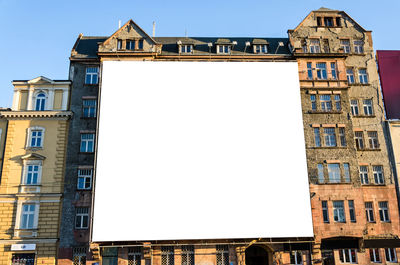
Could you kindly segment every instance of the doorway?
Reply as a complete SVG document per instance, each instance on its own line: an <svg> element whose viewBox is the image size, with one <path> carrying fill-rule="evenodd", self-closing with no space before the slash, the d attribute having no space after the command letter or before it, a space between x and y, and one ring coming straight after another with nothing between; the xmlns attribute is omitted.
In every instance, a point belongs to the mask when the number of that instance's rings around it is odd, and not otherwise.
<svg viewBox="0 0 400 265"><path fill-rule="evenodd" d="M267 265L269 264L269 260L268 253L265 249L259 246L251 246L245 250L245 261L246 265Z"/></svg>

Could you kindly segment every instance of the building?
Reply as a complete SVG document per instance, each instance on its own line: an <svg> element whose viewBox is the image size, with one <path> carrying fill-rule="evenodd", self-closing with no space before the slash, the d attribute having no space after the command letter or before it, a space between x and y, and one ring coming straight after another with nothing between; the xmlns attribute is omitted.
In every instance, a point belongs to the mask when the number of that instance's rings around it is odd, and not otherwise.
<svg viewBox="0 0 400 265"><path fill-rule="evenodd" d="M387 136L383 127L384 110L379 87L379 79L374 58L371 31L366 30L344 12L322 8L312 12L293 30L289 30L290 41L299 65L306 145L310 182L315 240L313 262L323 259L324 264L353 263L367 264L375 262L397 262L397 253L399 229L396 196L396 179L390 166L386 144Z"/></svg>
<svg viewBox="0 0 400 265"><path fill-rule="evenodd" d="M41 76L31 80L14 80L14 97L12 110L0 110L0 148L3 160L1 173L0 198L1 221L0 226L0 264L55 264L58 249L59 237L59 232L65 164L65 155L67 140L68 121L72 114L68 109L70 86L71 82L67 80L52 80Z"/></svg>
<svg viewBox="0 0 400 265"><path fill-rule="evenodd" d="M399 215L396 194L396 178L390 165L386 143L388 138L383 126L384 115L377 70L373 57L372 34L344 12L322 8L312 12L294 29L288 31L288 38L260 38L151 37L131 20L110 36L94 37L79 36L71 52L69 77L72 82L71 97L71 109L75 116L70 122L60 239L59 264L88 264L101 260L102 264L152 264L159 265L204 263L221 265L234 264L324 264L357 263L361 264L380 263L386 264L397 262L399 242ZM311 202L314 230L314 239L304 238L279 239L265 238L209 240L94 242L89 246L92 213L92 191L98 104L103 62L115 60L128 61L190 61L259 62L294 61L298 63Z"/></svg>

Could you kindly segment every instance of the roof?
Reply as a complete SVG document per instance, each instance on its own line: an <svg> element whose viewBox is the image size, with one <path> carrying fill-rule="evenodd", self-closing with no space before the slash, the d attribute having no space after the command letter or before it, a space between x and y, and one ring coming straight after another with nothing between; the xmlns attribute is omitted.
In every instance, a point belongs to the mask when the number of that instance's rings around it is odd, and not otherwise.
<svg viewBox="0 0 400 265"><path fill-rule="evenodd" d="M154 37L153 39L157 42L162 44L162 55L179 55L177 42L180 41L184 44L194 44L194 54L201 55L210 55L210 49L207 43L212 43L211 54L215 54L216 49L215 45L222 40L228 44L232 44L234 40L238 43L232 47L232 55L255 55L251 47L246 48L246 42L250 42L252 44L269 44L268 49L268 54L274 54L285 55L291 55L288 45L289 43L289 38L273 38L251 37ZM98 44L105 41L109 37L91 37L81 36L77 41L75 48L76 53L71 55L73 58L80 59L94 59L98 58L97 55ZM283 42L285 45L278 48L279 42Z"/></svg>
<svg viewBox="0 0 400 265"><path fill-rule="evenodd" d="M330 12L340 12L337 10L335 10L324 7L322 7L317 10L314 11Z"/></svg>

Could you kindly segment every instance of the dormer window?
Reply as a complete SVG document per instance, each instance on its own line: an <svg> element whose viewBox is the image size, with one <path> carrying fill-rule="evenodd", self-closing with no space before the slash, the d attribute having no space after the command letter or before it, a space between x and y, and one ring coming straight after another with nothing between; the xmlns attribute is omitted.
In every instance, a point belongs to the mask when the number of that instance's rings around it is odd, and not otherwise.
<svg viewBox="0 0 400 265"><path fill-rule="evenodd" d="M144 46L144 42L143 39L140 39L138 42L138 49L141 50L142 50Z"/></svg>
<svg viewBox="0 0 400 265"><path fill-rule="evenodd" d="M331 17L324 17L324 23L326 27L332 27L334 26L333 22L333 18Z"/></svg>
<svg viewBox="0 0 400 265"><path fill-rule="evenodd" d="M194 45L180 45L180 53L191 53L193 52L193 48L192 46Z"/></svg>
<svg viewBox="0 0 400 265"><path fill-rule="evenodd" d="M123 44L122 40L117 40L117 50L122 50L123 48Z"/></svg>
<svg viewBox="0 0 400 265"><path fill-rule="evenodd" d="M254 49L255 53L261 54L265 53L268 53L268 50L267 45L254 45L255 48Z"/></svg>
<svg viewBox="0 0 400 265"><path fill-rule="evenodd" d="M135 50L135 40L126 40L126 50Z"/></svg>
<svg viewBox="0 0 400 265"><path fill-rule="evenodd" d="M230 54L231 49L231 45L217 45L217 53L220 54Z"/></svg>
<svg viewBox="0 0 400 265"><path fill-rule="evenodd" d="M45 110L46 102L46 94L42 92L38 94L37 94L35 102L35 110L38 111L43 111Z"/></svg>

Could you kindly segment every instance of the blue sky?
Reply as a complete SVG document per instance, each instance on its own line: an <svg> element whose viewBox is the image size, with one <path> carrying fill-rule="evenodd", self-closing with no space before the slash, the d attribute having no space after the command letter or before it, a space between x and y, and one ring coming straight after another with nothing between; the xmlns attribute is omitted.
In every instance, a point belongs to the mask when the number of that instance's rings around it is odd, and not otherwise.
<svg viewBox="0 0 400 265"><path fill-rule="evenodd" d="M148 1L126 0L120 1L90 0L70 1L30 0L0 0L0 107L10 107L12 102L12 88L11 81L17 79L31 79L41 75L54 79L67 79L69 63L68 58L73 45L79 33L96 36L110 35L117 30L119 19L124 23L131 18L151 35L152 29L152 22L156 21L156 36L184 36L186 31L189 36L236 36L287 37L287 29L293 29L309 12L322 6L345 11L366 29L373 30L374 50L400 50L400 34L396 34L400 25L399 18L400 0L377 1L373 0L290 0L283 1L273 0L249 0L245 1L229 0L213 1L209 0L195 1L154 0Z"/></svg>

